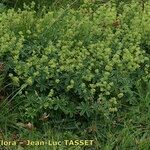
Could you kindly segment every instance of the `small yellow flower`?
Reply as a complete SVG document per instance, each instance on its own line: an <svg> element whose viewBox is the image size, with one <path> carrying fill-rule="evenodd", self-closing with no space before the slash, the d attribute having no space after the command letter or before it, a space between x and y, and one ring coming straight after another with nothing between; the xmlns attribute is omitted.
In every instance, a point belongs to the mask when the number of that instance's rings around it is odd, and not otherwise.
<svg viewBox="0 0 150 150"><path fill-rule="evenodd" d="M121 98L125 95L123 93L119 93L117 96L119 97L117 98Z"/></svg>

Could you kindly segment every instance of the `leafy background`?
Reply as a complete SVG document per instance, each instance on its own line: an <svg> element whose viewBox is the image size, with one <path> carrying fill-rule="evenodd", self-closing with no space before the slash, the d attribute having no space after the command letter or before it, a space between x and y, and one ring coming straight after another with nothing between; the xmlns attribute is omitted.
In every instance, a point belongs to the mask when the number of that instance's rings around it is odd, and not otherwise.
<svg viewBox="0 0 150 150"><path fill-rule="evenodd" d="M105 149L109 150L114 149L136 149L145 150L150 148L150 128L149 124L150 117L149 113L150 95L150 84L149 80L150 76L149 72L150 58L149 48L150 26L149 14L150 6L149 2L143 1L97 1L88 0L84 1L41 1L37 1L33 2L29 1L2 1L0 7L0 101L0 139L13 139L25 142L26 139L37 139L42 137L44 139L89 139L93 138L96 141L92 147L82 147L78 146L62 147L54 147L53 149ZM20 146L10 148L12 149L30 149L23 144ZM38 146L32 149L40 149ZM41 149L46 149L46 147L41 147Z"/></svg>

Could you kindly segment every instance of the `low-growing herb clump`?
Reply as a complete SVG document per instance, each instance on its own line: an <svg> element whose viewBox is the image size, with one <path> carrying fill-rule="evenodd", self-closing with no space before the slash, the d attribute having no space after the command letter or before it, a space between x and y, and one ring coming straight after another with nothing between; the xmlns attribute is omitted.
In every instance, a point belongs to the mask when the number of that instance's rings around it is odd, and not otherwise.
<svg viewBox="0 0 150 150"><path fill-rule="evenodd" d="M6 65L6 78L13 83L13 88L24 87L19 96L16 96L13 101L16 105L22 102L17 109L21 112L21 116L26 120L31 120L36 122L37 117L44 112L51 113L51 118L55 118L56 113L61 114L62 119L66 115L71 118L82 117L88 120L88 118L92 119L103 115L108 116L120 110L124 104L133 104L137 102L136 87L139 82L149 81L150 77L150 62L149 58L150 53L149 48L150 26L149 13L150 7L149 3L145 3L144 11L138 3L125 4L122 8L122 12L118 14L116 7L113 3L108 3L101 5L94 5L94 3L87 1L77 9L62 9L56 11L42 11L41 15L37 15L33 8L33 6L22 11L10 9L0 14L0 60Z"/></svg>

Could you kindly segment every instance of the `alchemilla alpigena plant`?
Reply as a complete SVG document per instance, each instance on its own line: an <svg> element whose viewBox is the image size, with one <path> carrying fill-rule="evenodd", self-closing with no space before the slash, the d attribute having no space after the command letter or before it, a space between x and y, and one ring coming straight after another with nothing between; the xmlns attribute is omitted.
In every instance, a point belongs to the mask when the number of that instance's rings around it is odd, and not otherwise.
<svg viewBox="0 0 150 150"><path fill-rule="evenodd" d="M15 11L11 9L0 14L0 60L4 62L6 66L7 75L11 80L14 86L19 87L26 84L26 88L21 95L25 97L29 98L30 93L35 93L35 97L34 108L27 104L20 108L28 116L33 112L31 117L33 117L42 110L49 111L53 111L57 110L71 116L78 115L89 117L96 113L98 114L103 113L107 114L118 111L122 103L128 103L132 104L136 100L136 96L135 92L137 83L143 81L148 81L150 77L150 54L149 50L150 24L149 15L150 6L147 2L143 11L138 3L132 3L123 5L122 11L119 15L115 6L109 3L101 5L96 5L92 2L87 1L77 9L61 9L57 12L49 11L38 17L32 9L21 10Z"/></svg>

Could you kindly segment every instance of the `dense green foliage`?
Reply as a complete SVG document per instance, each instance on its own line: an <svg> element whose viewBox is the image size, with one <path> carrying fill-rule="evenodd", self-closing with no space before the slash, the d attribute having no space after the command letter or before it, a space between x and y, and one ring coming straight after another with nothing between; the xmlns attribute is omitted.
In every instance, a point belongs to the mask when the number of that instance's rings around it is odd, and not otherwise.
<svg viewBox="0 0 150 150"><path fill-rule="evenodd" d="M70 9L66 11L62 9L56 13L52 12L45 13L41 16L37 18L34 11L30 10L19 11L9 10L5 13L1 14L0 32L1 36L0 42L1 48L0 55L1 59L6 65L7 73L15 86L29 85L26 88L26 92L34 92L45 100L35 102L40 106L40 108L35 105L36 112L46 108L47 111L54 110L58 110L73 117L75 115L82 115L90 117L96 114L115 112L120 108L122 103L136 103L136 97L135 92L137 82L143 79L147 81L149 78L149 55L143 47L149 47L149 32L150 28L149 15L147 11L150 9L148 4L143 13L142 11L137 3L133 4L129 7L128 5L124 5L122 14L117 15L115 7L108 4L99 7L95 7L91 2L83 5L77 10ZM31 114L30 112L31 107L28 103L23 112ZM43 98L42 95L47 95Z"/></svg>
<svg viewBox="0 0 150 150"><path fill-rule="evenodd" d="M36 6L36 8L39 8L44 5L47 7L55 8L56 7L61 7L65 6L69 4L73 4L73 6L77 6L83 3L83 0L73 0L75 1L69 0L32 0L35 2ZM10 8L14 7L12 8L16 8L20 7L18 8L23 8L23 6L24 4L29 5L31 5L29 4L33 1L31 0L2 0L2 3L8 7Z"/></svg>
<svg viewBox="0 0 150 150"><path fill-rule="evenodd" d="M95 2L97 4L103 4L108 2L112 2L116 4L118 7L122 2L125 3L129 3L133 0L72 0L74 1L70 0L1 0L0 3L1 3L5 5L10 8L10 7L17 8L22 8L24 4L29 5L30 5L31 2L34 1L36 5L36 8L38 8L44 5L49 8L49 7L52 8L56 8L61 7L72 4L71 8L73 6L74 8L77 7L81 6L84 2ZM144 2L149 1L147 0L136 0L137 3L138 1L141 6L145 3Z"/></svg>
<svg viewBox="0 0 150 150"><path fill-rule="evenodd" d="M138 95L142 88L146 87L150 77L150 11L150 3L145 3L144 8L137 2L133 2L125 4L121 3L120 5L110 2L102 4L86 0L81 6L75 9L68 6L66 9L62 8L56 11L42 9L40 13L35 12L34 2L30 7L25 6L24 10L16 10L12 9L4 10L0 15L0 62L4 64L5 70L1 70L1 75L0 86L5 86L5 91L1 90L4 95L10 94L14 91L18 91L14 95L9 97L11 102L15 107L15 112L19 113L16 119L15 115L13 120L25 122L31 122L35 124L41 129L43 124L39 124L39 118L43 113L50 114L50 124L60 125L60 120L64 119L67 122L72 122L71 128L78 128L87 127L96 122L102 128L111 129L112 122L119 116L123 116L123 112L127 110L125 106L135 106L142 98ZM147 90L146 88L139 94L143 95L143 99L149 100L149 95L146 96ZM91 131L95 130L92 127ZM103 134L109 136L105 133Z"/></svg>

